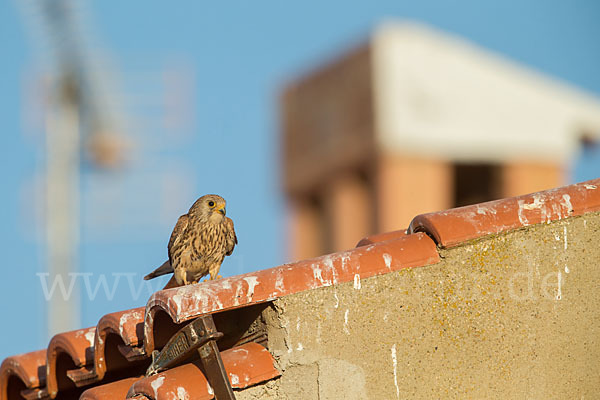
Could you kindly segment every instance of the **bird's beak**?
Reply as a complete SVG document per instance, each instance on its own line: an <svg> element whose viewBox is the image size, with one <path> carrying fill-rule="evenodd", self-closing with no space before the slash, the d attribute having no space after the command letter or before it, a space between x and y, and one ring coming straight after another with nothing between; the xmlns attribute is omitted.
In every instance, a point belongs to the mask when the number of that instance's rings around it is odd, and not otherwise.
<svg viewBox="0 0 600 400"><path fill-rule="evenodd" d="M226 215L226 210L225 205L221 205L216 208L216 211L222 214L222 215Z"/></svg>

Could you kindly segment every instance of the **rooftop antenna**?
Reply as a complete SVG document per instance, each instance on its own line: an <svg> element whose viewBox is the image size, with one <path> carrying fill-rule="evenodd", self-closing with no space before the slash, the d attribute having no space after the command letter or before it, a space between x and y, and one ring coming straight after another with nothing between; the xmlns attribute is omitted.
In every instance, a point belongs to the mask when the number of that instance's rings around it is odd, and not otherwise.
<svg viewBox="0 0 600 400"><path fill-rule="evenodd" d="M45 113L45 218L46 254L50 285L63 283L64 291L55 290L48 303L48 334L51 336L59 332L77 329L80 324L80 295L76 283L80 226L80 180L82 160L82 148L88 148L93 167L117 167L121 158L116 113L111 112L107 89L107 81L98 67L102 65L90 50L88 41L89 35L84 28L90 25L84 21L84 2L75 0L34 0L22 3L25 18L42 50L50 59L49 81Z"/></svg>

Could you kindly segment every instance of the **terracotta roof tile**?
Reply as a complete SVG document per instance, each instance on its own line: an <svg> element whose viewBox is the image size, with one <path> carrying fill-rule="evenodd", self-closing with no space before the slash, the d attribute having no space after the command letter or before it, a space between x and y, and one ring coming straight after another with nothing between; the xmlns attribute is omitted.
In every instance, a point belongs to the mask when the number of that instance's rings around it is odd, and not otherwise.
<svg viewBox="0 0 600 400"><path fill-rule="evenodd" d="M63 368L58 368L59 360L65 356L72 361L71 370L74 367L85 367L93 364L93 349L95 334L95 327L94 327L62 333L55 335L51 340L47 350L47 363L46 368L47 384L47 391L52 398L54 398L59 389L64 389L72 386L69 379L59 379L58 374L58 370L66 372L67 367ZM66 386L59 387L59 381L64 382Z"/></svg>
<svg viewBox="0 0 600 400"><path fill-rule="evenodd" d="M199 366L194 363L188 363L152 376L141 379L133 384L127 396L128 399L141 395L153 400L177 398L188 398L196 400L210 399L214 397L210 386L201 371ZM280 376L279 372L274 365L274 359L266 349L257 343L246 343L246 344L221 352L224 367L228 373L231 385L235 389L242 389Z"/></svg>
<svg viewBox="0 0 600 400"><path fill-rule="evenodd" d="M400 230L371 235L364 238L359 241L356 247L364 246L373 244L389 240L396 239L400 238L407 235L406 229L402 229L404 230Z"/></svg>
<svg viewBox="0 0 600 400"><path fill-rule="evenodd" d="M115 360L113 356L107 361L107 354L117 354L121 353L127 360L134 361L144 357L140 350L137 346L143 342L143 327L144 307L108 314L102 317L97 325L93 348L94 356L94 364L77 370L69 371L68 375L78 386L85 385L100 381L104 378L106 371L112 369L118 369L123 367L120 357ZM106 346L108 335L116 335L122 340L123 345L114 344L117 348L118 352L112 351L106 351Z"/></svg>
<svg viewBox="0 0 600 400"><path fill-rule="evenodd" d="M279 372L275 367L275 360L268 350L259 344L250 342L236 347L222 353L223 361L233 388L242 389L274 378L280 376Z"/></svg>
<svg viewBox="0 0 600 400"><path fill-rule="evenodd" d="M5 359L0 367L0 400L14 397L13 393L18 393L22 390L27 389L35 389L45 384L46 376L46 349L33 352L12 356Z"/></svg>
<svg viewBox="0 0 600 400"><path fill-rule="evenodd" d="M133 377L120 380L115 382L93 387L83 392L79 399L82 400L108 400L125 399L129 388L142 377Z"/></svg>
<svg viewBox="0 0 600 400"><path fill-rule="evenodd" d="M409 229L409 233L426 232L442 247L451 247L467 241L488 235L536 224L549 222L600 210L600 178L590 181L536 193L452 209L445 211L419 215L412 220Z"/></svg>
<svg viewBox="0 0 600 400"><path fill-rule="evenodd" d="M205 282L200 285L191 285L160 291L153 294L147 304L144 330L146 355L154 351L154 317L159 312L165 312L175 323L181 323L205 314L266 302L282 296L317 288L369 277L402 269L433 264L440 260L434 242L423 232L372 245L255 272L218 280Z"/></svg>

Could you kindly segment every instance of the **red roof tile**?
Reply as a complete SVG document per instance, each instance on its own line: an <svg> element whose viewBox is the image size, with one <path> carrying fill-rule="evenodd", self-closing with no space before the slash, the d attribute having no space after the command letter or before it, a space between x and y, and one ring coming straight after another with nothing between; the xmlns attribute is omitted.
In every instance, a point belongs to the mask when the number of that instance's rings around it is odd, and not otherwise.
<svg viewBox="0 0 600 400"><path fill-rule="evenodd" d="M536 193L452 209L445 211L419 215L412 220L409 229L409 233L426 232L442 247L452 247L469 240L485 236L540 223L545 223L594 211L600 210L600 178L590 181Z"/></svg>
<svg viewBox="0 0 600 400"><path fill-rule="evenodd" d="M108 314L102 317L97 325L93 348L94 354L94 364L86 368L82 368L78 370L69 371L69 377L79 386L96 382L101 381L108 369L114 369L122 366L120 362L113 359L107 360L107 354L119 354L116 352L106 352L106 344L108 335L114 335L118 336L126 347L122 347L118 349L126 359L132 361L144 356L140 351L136 351L138 345L143 342L143 327L144 307Z"/></svg>
<svg viewBox="0 0 600 400"><path fill-rule="evenodd" d="M93 387L83 392L79 399L82 400L108 400L125 399L129 388L142 377L133 377L120 380L115 382Z"/></svg>
<svg viewBox="0 0 600 400"><path fill-rule="evenodd" d="M5 359L0 367L0 399L14 398L13 392L18 394L22 389L35 389L45 384L46 376L46 349L33 352L12 356Z"/></svg>
<svg viewBox="0 0 600 400"><path fill-rule="evenodd" d="M400 230L383 233L371 235L362 239L358 242L357 247L364 246L385 241L400 238L407 235L406 229Z"/></svg>
<svg viewBox="0 0 600 400"><path fill-rule="evenodd" d="M75 367L85 367L93 364L93 349L96 327L92 327L63 333L55 335L51 340L47 350L47 369L46 373L47 377L47 391L53 399L55 397L59 389L65 389L65 387L60 387L58 375L57 360L65 354L72 362ZM59 380L69 386L67 387L72 387L69 379Z"/></svg>
<svg viewBox="0 0 600 400"><path fill-rule="evenodd" d="M141 379L133 384L128 394L127 399L142 395L152 400L176 398L187 398L197 400L210 399L214 398L211 387L198 366L194 363L188 363L152 376ZM279 372L274 365L274 359L266 349L257 343L248 343L222 352L221 356L231 384L233 388L240 389L280 376Z"/></svg>

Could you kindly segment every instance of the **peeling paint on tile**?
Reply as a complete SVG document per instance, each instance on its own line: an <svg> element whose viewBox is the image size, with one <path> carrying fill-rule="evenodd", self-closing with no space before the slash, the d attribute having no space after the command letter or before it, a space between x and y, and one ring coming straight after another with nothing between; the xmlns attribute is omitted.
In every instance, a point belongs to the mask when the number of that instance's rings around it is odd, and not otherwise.
<svg viewBox="0 0 600 400"><path fill-rule="evenodd" d="M233 353L243 353L245 357L246 356L249 354L248 350L247 350L243 348L237 348L232 350Z"/></svg>
<svg viewBox="0 0 600 400"><path fill-rule="evenodd" d="M283 293L285 292L285 288L283 278L282 272L281 270L277 270L277 277L275 283L275 288L279 293Z"/></svg>
<svg viewBox="0 0 600 400"><path fill-rule="evenodd" d="M519 206L526 210L530 210L541 209L544 205L545 202L544 199L540 198L538 194L533 196L534 201L532 203L526 204L523 200L519 201Z"/></svg>
<svg viewBox="0 0 600 400"><path fill-rule="evenodd" d="M178 387L177 390L177 400L190 400L190 397L184 387Z"/></svg>
<svg viewBox="0 0 600 400"><path fill-rule="evenodd" d="M327 268L331 271L333 284L338 284L338 276L337 269L335 268L332 260L331 257L327 257L323 259L323 262Z"/></svg>
<svg viewBox="0 0 600 400"><path fill-rule="evenodd" d="M182 297L180 293L179 295L179 290L173 297L172 295L172 299L175 304L177 312L179 312L180 309L181 311L181 305Z"/></svg>
<svg viewBox="0 0 600 400"><path fill-rule="evenodd" d="M119 320L119 333L123 338L124 334L124 330L125 324L127 324L132 319L136 321L137 321L143 318L143 312L140 310L132 310L130 311L122 314Z"/></svg>
<svg viewBox="0 0 600 400"><path fill-rule="evenodd" d="M476 207L477 210L477 214L483 215L490 214L496 215L497 211L493 208L492 207L488 207L482 206L478 204Z"/></svg>
<svg viewBox="0 0 600 400"><path fill-rule="evenodd" d="M236 291L234 297L234 305L236 306L240 304L240 301L241 293L243 289L241 282L237 282Z"/></svg>
<svg viewBox="0 0 600 400"><path fill-rule="evenodd" d="M229 373L230 379L232 385L239 385L239 379L238 375L231 373Z"/></svg>
<svg viewBox="0 0 600 400"><path fill-rule="evenodd" d="M251 301L254 294L255 287L259 284L258 279L257 277L253 276L249 277L244 277L243 280L246 281L249 287L248 289L247 296L248 301Z"/></svg>
<svg viewBox="0 0 600 400"><path fill-rule="evenodd" d="M350 256L348 252L341 252L343 253L338 253L338 257L341 261L341 267L344 272L348 272L348 264L350 260Z"/></svg>
<svg viewBox="0 0 600 400"><path fill-rule="evenodd" d="M336 300L336 304L335 302L334 308L336 308L336 310L339 306L339 299L337 295L338 294L334 292L334 297Z"/></svg>
<svg viewBox="0 0 600 400"><path fill-rule="evenodd" d="M597 189L597 186L595 185L588 184L584 184L584 187L589 190L593 190Z"/></svg>
<svg viewBox="0 0 600 400"><path fill-rule="evenodd" d="M95 332L95 328L92 328L85 333L85 337L88 341L90 345L90 347L93 347L94 345Z"/></svg>
<svg viewBox="0 0 600 400"><path fill-rule="evenodd" d="M392 257L388 253L384 253L383 256L384 262L389 271L390 269L391 271L391 265Z"/></svg>
<svg viewBox="0 0 600 400"><path fill-rule="evenodd" d="M518 203L518 218L521 224L521 225L526 226L529 224L526 217L525 216L523 211L524 209L525 204L524 200L519 200Z"/></svg>
<svg viewBox="0 0 600 400"><path fill-rule="evenodd" d="M163 384L165 380L165 378L164 376L160 376L153 381L151 382L151 386L153 389L155 397L156 399L158 396L158 390Z"/></svg>
<svg viewBox="0 0 600 400"><path fill-rule="evenodd" d="M230 279L222 279L222 280L221 284L223 289L228 289L228 290L232 288Z"/></svg>
<svg viewBox="0 0 600 400"><path fill-rule="evenodd" d="M563 228L564 236L563 234L564 240L564 250L567 250L568 245L567 240L567 228L566 224Z"/></svg>
<svg viewBox="0 0 600 400"><path fill-rule="evenodd" d="M324 280L322 276L322 271L318 263L312 265L313 275L314 278L319 281L321 285L326 286L331 286L332 282L329 280Z"/></svg>
<svg viewBox="0 0 600 400"><path fill-rule="evenodd" d="M563 197L563 202L560 203L567 209L567 216L570 216L572 213L574 208L573 207L570 200L572 200L571 199L570 195L566 194L563 194L562 199Z"/></svg>

